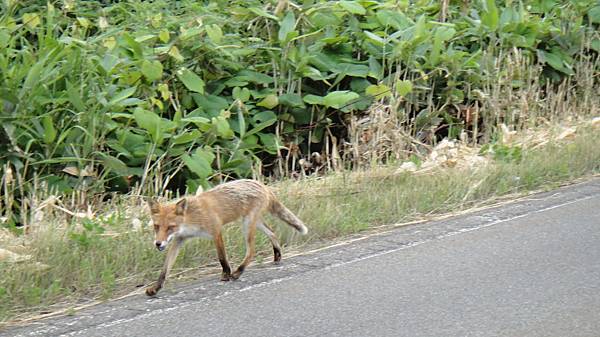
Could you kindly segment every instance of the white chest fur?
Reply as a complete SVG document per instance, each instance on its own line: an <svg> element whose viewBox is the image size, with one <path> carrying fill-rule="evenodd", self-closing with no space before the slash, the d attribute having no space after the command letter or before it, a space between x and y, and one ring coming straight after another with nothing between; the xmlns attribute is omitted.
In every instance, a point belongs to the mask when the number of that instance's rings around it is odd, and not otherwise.
<svg viewBox="0 0 600 337"><path fill-rule="evenodd" d="M210 239L212 238L212 234L209 232L203 229L194 226L183 224L179 227L177 234L178 237L183 238L187 238L198 237Z"/></svg>

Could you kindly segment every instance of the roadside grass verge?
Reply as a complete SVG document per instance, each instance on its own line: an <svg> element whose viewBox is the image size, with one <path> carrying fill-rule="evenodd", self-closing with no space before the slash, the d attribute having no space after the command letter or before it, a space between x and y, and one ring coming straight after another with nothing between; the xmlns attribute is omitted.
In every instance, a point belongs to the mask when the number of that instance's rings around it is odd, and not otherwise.
<svg viewBox="0 0 600 337"><path fill-rule="evenodd" d="M518 159L495 160L477 170L439 169L428 174L396 173L396 167L385 167L362 172L353 172L305 182L288 182L280 185L284 202L304 219L311 230L308 240L330 238L363 230L380 225L413 221L433 215L457 212L512 195L517 195L530 192L551 189L579 178L600 173L600 132L588 129L583 131L571 142L552 142L540 148L524 150Z"/></svg>
<svg viewBox="0 0 600 337"><path fill-rule="evenodd" d="M475 170L441 169L424 174L398 173L393 165L357 172L336 173L325 177L274 183L277 194L286 205L303 219L309 228L309 235L302 237L278 221L271 220L282 242L289 249L310 243L318 243L378 226L424 219L430 216L456 212L507 197L556 187L574 180L600 173L600 132L589 127L580 129L573 140L550 142L542 147L523 150L519 156L492 160L489 164ZM73 308L86 303L114 298L127 294L156 279L165 255L159 254L152 245L153 234L149 225L137 230L131 226L132 218L138 217L145 224L149 216L138 198L123 196L104 204L105 209L97 212L93 220L67 221L57 214L53 217L49 216L29 235L0 242L0 246L31 255L31 260L14 263L0 263L0 325L65 308ZM209 240L190 240L185 246L175 266L174 273L182 273L189 277L197 276L199 272L217 266L214 248ZM244 252L242 236L237 226L230 226L225 235L231 264L239 263ZM267 239L260 233L257 238L258 262L271 258L271 249ZM172 277L166 287L173 287L177 278Z"/></svg>

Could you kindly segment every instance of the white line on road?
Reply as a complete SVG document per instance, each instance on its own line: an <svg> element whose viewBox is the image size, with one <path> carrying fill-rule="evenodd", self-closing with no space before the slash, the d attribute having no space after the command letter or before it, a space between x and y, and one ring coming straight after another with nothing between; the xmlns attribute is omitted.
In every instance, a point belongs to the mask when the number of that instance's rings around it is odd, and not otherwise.
<svg viewBox="0 0 600 337"><path fill-rule="evenodd" d="M559 204L546 207L508 218L495 221L470 228L464 228L446 233L424 240L412 242L405 244L400 247L364 256L347 261L332 264L321 269L327 270L351 264L373 258L389 254L420 245L460 234L490 227L503 223L526 217L535 214L562 207L593 198L598 198L597 194L572 200ZM59 336L73 336L85 334L87 331L106 328L162 314L163 313L183 308L209 300L208 296L199 301L183 303L176 306L150 311L130 318L120 319L64 334ZM218 299L229 296L233 294L243 292L292 279L297 275L275 278L275 279L251 285L232 291L227 291L213 299ZM27 334L29 336L33 336L51 332L57 328L52 326L47 328L34 331ZM326 248L330 248L337 247L344 244L337 244ZM345 243L348 244L358 240L353 240ZM310 255L305 253L300 255ZM381 234L377 233L372 236Z"/></svg>
<svg viewBox="0 0 600 337"><path fill-rule="evenodd" d="M580 198L556 205L550 206L540 209L505 219L498 220L478 226L470 228L465 228L443 234L424 240L412 242L406 244L400 247L364 256L354 259L333 264L325 267L324 269L327 270L350 264L377 257L382 256L427 243L464 233L470 232L481 229L490 227L502 223L507 222L526 217L531 215L566 206L578 202L593 198L598 196L588 196L586 197Z"/></svg>

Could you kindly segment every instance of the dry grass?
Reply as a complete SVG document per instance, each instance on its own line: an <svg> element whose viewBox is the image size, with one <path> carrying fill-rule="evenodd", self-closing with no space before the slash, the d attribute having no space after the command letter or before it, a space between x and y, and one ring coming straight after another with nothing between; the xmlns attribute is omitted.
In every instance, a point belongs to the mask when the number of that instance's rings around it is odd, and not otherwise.
<svg viewBox="0 0 600 337"><path fill-rule="evenodd" d="M568 140L552 140L544 146L524 150L520 159L492 160L490 164L476 169L438 167L425 173L397 172L397 166L385 166L359 171L333 173L324 177L285 181L273 184L278 194L289 208L293 210L309 225L309 236L300 237L286 226L275 226L281 240L288 248L312 242L320 242L382 225L421 219L431 215L460 211L505 195L553 187L573 179L600 172L600 134L589 126L581 126L573 138ZM33 228L28 235L17 237L10 235L2 239L2 247L10 246L21 254L30 255L30 259L16 263L0 262L5 276L0 281L0 321L4 322L71 306L124 295L153 280L162 264L163 255L156 252L152 245L152 232L146 225L148 218L144 205L139 198L123 196L103 204L102 208L95 209L91 219L74 217L49 205L41 224ZM210 242L197 240L187 244L177 263L175 273L184 271L187 276L198 274L198 267L203 266L200 270L216 266L213 247ZM233 261L239 261L243 255L244 243L237 227L232 227L226 234L227 247ZM268 239L258 236L259 261L271 255Z"/></svg>
<svg viewBox="0 0 600 337"><path fill-rule="evenodd" d="M432 98L433 90L416 92L410 99L397 95L394 87L391 91L391 96L384 97L361 114L348 114L345 124L348 135L346 139L338 139L329 132L325 134L324 149L319 153L300 153L300 149L295 149L285 158L282 166L301 170L303 175L321 175L326 172L353 169L367 169L374 166L410 159L416 162L427 157L440 140L440 134L448 133L475 148L491 142L501 141L506 132L501 128L504 124L509 130L525 134L532 130L554 128L564 125L575 125L600 115L600 78L597 71L600 67L600 58L581 52L581 59L575 63L574 75L566 77L560 82L549 81L544 75L544 65L534 62L519 49L512 49L497 57L492 53L482 55L487 81L480 89L465 88L463 96L477 99L467 104L447 102L441 105ZM402 69L395 73L395 77L416 83L424 77L407 69ZM582 40L581 51L595 38L591 33ZM293 172L285 172L283 176L293 176ZM436 83L430 82L427 87L434 88ZM294 166L289 162L300 163Z"/></svg>

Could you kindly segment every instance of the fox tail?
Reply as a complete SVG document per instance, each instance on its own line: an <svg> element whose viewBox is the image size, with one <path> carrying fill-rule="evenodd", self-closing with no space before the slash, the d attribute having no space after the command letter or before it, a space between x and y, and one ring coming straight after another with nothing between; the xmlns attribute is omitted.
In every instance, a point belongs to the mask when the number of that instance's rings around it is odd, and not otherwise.
<svg viewBox="0 0 600 337"><path fill-rule="evenodd" d="M274 215L278 217L285 222L298 231L304 235L308 233L308 229L302 221L287 208L283 204L278 201L273 199L270 205L270 212Z"/></svg>

